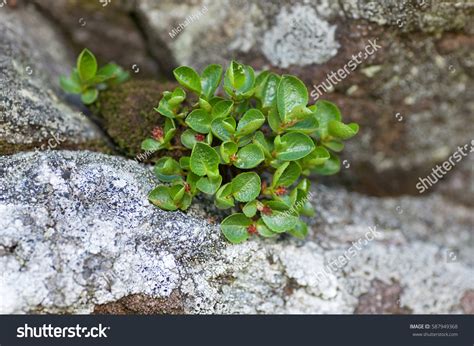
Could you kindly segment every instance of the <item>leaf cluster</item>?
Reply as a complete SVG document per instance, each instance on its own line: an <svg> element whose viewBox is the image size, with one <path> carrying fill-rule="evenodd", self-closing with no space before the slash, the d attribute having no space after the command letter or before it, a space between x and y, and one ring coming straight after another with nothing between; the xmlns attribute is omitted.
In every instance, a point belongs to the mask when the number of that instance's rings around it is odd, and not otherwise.
<svg viewBox="0 0 474 346"><path fill-rule="evenodd" d="M81 94L81 100L84 104L88 105L93 103L97 100L99 91L116 84L126 81L129 77L128 72L124 71L121 67L114 63L109 63L99 69L96 58L92 52L85 48L80 54L77 59L76 67L74 68L69 77L61 76L60 81L61 88L68 93L77 94Z"/></svg>
<svg viewBox="0 0 474 346"><path fill-rule="evenodd" d="M223 234L232 243L244 242L252 233L265 237L273 237L285 232L302 239L307 233L307 225L300 219L300 215L311 215L313 210L308 200L310 182L307 177L312 173L328 175L337 173L341 167L337 153L343 149L344 141L357 134L359 127L354 123L346 124L341 121L341 113L335 104L321 100L313 105L308 105L308 92L303 82L294 76L277 74L267 71L258 74L249 66L232 61L224 74L221 65L209 65L199 74L190 67L184 66L174 69L174 75L180 86L164 93L155 110L166 119L164 128L154 128L152 137L145 139L141 145L144 150L164 150L168 153L173 150L179 150L184 154L177 160L169 156L160 157L153 170L162 183L150 192L149 198L152 203L165 210L187 210L196 194L202 193L213 197L216 208L229 209L232 213L220 223ZM177 147L169 144L175 136L179 136L181 145ZM194 102L184 102L191 92ZM219 94L222 78L224 92Z"/></svg>

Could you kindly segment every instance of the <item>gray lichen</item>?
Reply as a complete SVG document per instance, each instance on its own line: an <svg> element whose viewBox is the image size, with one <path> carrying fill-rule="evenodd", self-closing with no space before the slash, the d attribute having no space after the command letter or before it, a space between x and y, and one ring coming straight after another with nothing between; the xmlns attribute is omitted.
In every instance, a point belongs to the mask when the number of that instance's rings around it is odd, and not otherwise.
<svg viewBox="0 0 474 346"><path fill-rule="evenodd" d="M160 211L147 201L146 194L156 182L151 171L133 161L91 152L50 151L41 153L25 153L0 158L0 266L0 313L53 312L77 313L103 309L104 304L120 305L127 301L147 301L146 297L168 311L182 311L188 313L352 313L357 307L359 297L370 292L373 280L389 283L396 280L402 288L400 304L409 311L417 313L437 313L460 312L459 303L465 292L474 288L472 264L472 244L467 241L473 220L468 208L457 206L446 207L443 197L384 199L370 198L340 190L321 187L312 192L319 216L311 220L312 229L310 238L305 241L292 239L272 240L254 239L242 245L228 245L220 235L219 227L210 220L199 202L187 213ZM351 246L352 242L363 238L370 227L376 226L378 237L368 242L345 264L326 272L322 279L320 273ZM458 250L457 262L449 262L445 255L450 247ZM427 210L435 210L437 218L429 219ZM135 303L134 312L147 312L149 308L140 309ZM444 229L448 214L450 231Z"/></svg>

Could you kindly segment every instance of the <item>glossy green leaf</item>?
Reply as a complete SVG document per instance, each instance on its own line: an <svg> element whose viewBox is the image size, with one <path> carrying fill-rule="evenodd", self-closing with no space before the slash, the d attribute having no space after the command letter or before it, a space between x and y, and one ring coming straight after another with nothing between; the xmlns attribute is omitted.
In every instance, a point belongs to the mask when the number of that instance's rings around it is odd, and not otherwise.
<svg viewBox="0 0 474 346"><path fill-rule="evenodd" d="M259 80L260 74L257 78L256 83L257 86L255 90L255 97L259 99L261 103L262 109L274 107L276 106L277 90L278 86L280 82L280 77L273 73L267 73L265 77L264 76L262 81Z"/></svg>
<svg viewBox="0 0 474 346"><path fill-rule="evenodd" d="M228 116L232 110L233 105L234 105L233 101L227 100L223 100L218 102L213 106L212 111L212 117L213 119L218 118L224 118Z"/></svg>
<svg viewBox="0 0 474 346"><path fill-rule="evenodd" d="M359 125L355 123L345 124L341 122L336 120L333 120L328 123L328 132L331 136L342 139L342 140L346 140L354 136L358 133L359 127Z"/></svg>
<svg viewBox="0 0 474 346"><path fill-rule="evenodd" d="M328 126L329 122L333 120L340 121L341 119L341 115L340 111L336 105L328 101L322 100L317 100L316 105L315 116L318 121L319 125L317 132L318 136L323 139L328 136Z"/></svg>
<svg viewBox="0 0 474 346"><path fill-rule="evenodd" d="M249 234L247 229L253 222L243 214L238 213L229 216L222 221L221 226L222 231L225 237L232 243L236 244L241 243L248 239Z"/></svg>
<svg viewBox="0 0 474 346"><path fill-rule="evenodd" d="M258 234L262 236L262 237L269 238L275 237L279 234L274 232L267 227L263 221L263 220L259 219L256 225L256 226Z"/></svg>
<svg viewBox="0 0 474 346"><path fill-rule="evenodd" d="M344 144L343 142L339 140L333 139L334 140L325 141L321 141L322 145L326 147L335 152L341 152L344 148Z"/></svg>
<svg viewBox="0 0 474 346"><path fill-rule="evenodd" d="M257 203L259 203L255 200L253 200L249 202L245 204L245 205L242 209L243 213L248 217L250 218L256 215L257 209Z"/></svg>
<svg viewBox="0 0 474 346"><path fill-rule="evenodd" d="M272 210L271 214L261 213L261 217L266 226L270 228L273 232L282 233L290 230L295 227L298 221L297 217L291 213L286 211L282 211Z"/></svg>
<svg viewBox="0 0 474 346"><path fill-rule="evenodd" d="M247 172L237 175L232 181L232 189L233 195L235 199L241 202L247 202L257 198L260 193L261 186L261 182L260 178L258 174L254 172Z"/></svg>
<svg viewBox="0 0 474 346"><path fill-rule="evenodd" d="M272 157L271 153L272 149L272 147L265 137L265 136L261 131L257 131L254 137L253 138L253 142L258 145L264 154L264 155L267 159L271 159Z"/></svg>
<svg viewBox="0 0 474 346"><path fill-rule="evenodd" d="M234 166L241 169L248 169L253 168L259 165L265 158L263 152L258 145L254 144L248 144L240 149L237 154L237 159L234 163Z"/></svg>
<svg viewBox="0 0 474 346"><path fill-rule="evenodd" d="M287 75L283 75L278 86L277 91L277 106L279 115L281 120L285 122L288 118L288 115L292 112L295 107L300 106L306 106L308 102L308 93L306 87L302 81L297 78L293 76Z"/></svg>
<svg viewBox="0 0 474 346"><path fill-rule="evenodd" d="M195 109L187 116L185 121L188 126L192 129L200 133L204 133L205 134L209 132L210 130L211 123L212 119L210 114L207 112L201 109Z"/></svg>
<svg viewBox="0 0 474 346"><path fill-rule="evenodd" d="M303 159L303 164L306 166L312 166L325 164L323 163L330 158L330 154L324 147L320 146L316 146L314 150L309 154L305 157Z"/></svg>
<svg viewBox="0 0 474 346"><path fill-rule="evenodd" d="M229 141L226 142L223 142L220 146L220 152L221 156L225 163L227 163L231 162L231 157L238 152L238 147L236 143Z"/></svg>
<svg viewBox="0 0 474 346"><path fill-rule="evenodd" d="M213 96L219 85L222 77L222 66L215 64L211 64L206 67L203 71L201 75L201 88L203 96L207 99L209 99Z"/></svg>
<svg viewBox="0 0 474 346"><path fill-rule="evenodd" d="M295 237L300 239L304 239L307 235L308 233L308 229L307 225L303 222L299 220L293 229L291 229L286 233L288 233Z"/></svg>
<svg viewBox="0 0 474 346"><path fill-rule="evenodd" d="M284 135L280 138L281 144L277 145L278 141L275 142L276 158L285 161L294 161L302 158L309 154L315 147L313 140L308 136L302 133L295 132L291 132Z"/></svg>
<svg viewBox="0 0 474 346"><path fill-rule="evenodd" d="M272 187L282 186L287 187L293 184L299 177L301 173L301 168L299 164L295 162L285 162L274 172L272 183Z"/></svg>
<svg viewBox="0 0 474 346"><path fill-rule="evenodd" d="M257 109L249 109L241 118L238 123L236 132L236 136L242 136L253 133L263 125L265 121L265 118L261 111Z"/></svg>
<svg viewBox="0 0 474 346"><path fill-rule="evenodd" d="M173 201L170 195L169 191L169 187L161 185L162 186L158 186L149 193L148 197L150 201L150 202L159 207L162 209L172 211L177 210L178 208Z"/></svg>
<svg viewBox="0 0 474 346"><path fill-rule="evenodd" d="M234 207L234 199L232 195L232 188L231 183L228 183L220 187L216 193L215 200L216 207L220 209L227 209L233 207Z"/></svg>
<svg viewBox="0 0 474 346"><path fill-rule="evenodd" d="M96 74L98 67L96 59L92 52L85 48L78 57L77 62L77 70L81 80L86 81L93 78Z"/></svg>
<svg viewBox="0 0 474 346"><path fill-rule="evenodd" d="M211 195L215 194L218 189L221 185L222 181L222 177L220 175L216 177L203 177L198 180L197 183L196 187L201 191L204 193Z"/></svg>
<svg viewBox="0 0 474 346"><path fill-rule="evenodd" d="M69 93L77 94L81 93L81 84L71 78L66 78L68 77L61 76L60 79L60 85L63 90Z"/></svg>
<svg viewBox="0 0 474 346"><path fill-rule="evenodd" d="M90 88L92 89L88 89L81 94L81 100L84 104L88 105L93 103L97 100L98 96L98 90L94 88L95 89Z"/></svg>
<svg viewBox="0 0 474 346"><path fill-rule="evenodd" d="M173 70L174 75L179 84L180 84L186 88L199 94L201 93L201 80L199 76L195 70L190 67L186 66L182 66Z"/></svg>
<svg viewBox="0 0 474 346"><path fill-rule="evenodd" d="M141 144L141 149L147 151L156 151L161 149L162 143L159 142L151 138L146 138Z"/></svg>
<svg viewBox="0 0 474 346"><path fill-rule="evenodd" d="M190 159L190 165L192 172L199 176L203 176L207 175L213 177L218 176L218 167L220 160L218 153L212 148L207 144L199 142L195 144L195 145L192 151Z"/></svg>
<svg viewBox="0 0 474 346"><path fill-rule="evenodd" d="M182 172L181 167L177 161L169 157L161 157L156 163L154 168L154 172L158 179L163 182L170 182L177 181L182 179Z"/></svg>
<svg viewBox="0 0 474 346"><path fill-rule="evenodd" d="M211 124L211 129L213 134L218 138L223 141L229 141L233 135L235 131L236 123L235 119L231 117L227 117L229 118L218 118L213 120Z"/></svg>
<svg viewBox="0 0 474 346"><path fill-rule="evenodd" d="M315 166L312 172L321 175L332 175L338 173L340 170L340 159L335 155L331 153L330 154L330 159L326 160L324 164L319 166Z"/></svg>

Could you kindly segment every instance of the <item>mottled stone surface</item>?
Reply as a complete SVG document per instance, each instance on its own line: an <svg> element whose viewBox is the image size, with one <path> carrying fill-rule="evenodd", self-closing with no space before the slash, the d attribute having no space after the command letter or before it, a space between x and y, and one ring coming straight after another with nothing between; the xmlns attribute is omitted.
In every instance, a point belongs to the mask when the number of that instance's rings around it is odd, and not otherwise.
<svg viewBox="0 0 474 346"><path fill-rule="evenodd" d="M343 170L342 181L360 191L378 195L418 194L415 187L418 177L426 175L433 166L446 160L458 145L463 145L472 141L474 104L472 99L474 56L474 9L470 1L374 1L354 0L332 1L305 1L301 0L277 2L245 0L233 1L159 1L146 0L138 3L137 13L157 57L170 69L174 66L184 64L200 69L211 63L227 64L233 58L251 65L257 70L270 69L280 73L291 73L303 79L310 90L326 80L331 72L336 73L360 52L365 55L365 47L374 42L381 47L373 54L368 54L347 77L338 79L321 97L334 101L340 106L346 121L358 121L361 125L360 134L347 147L345 158L351 163L352 171ZM168 33L191 17L195 18L174 37ZM472 183L471 179L462 181L464 187ZM200 16L196 16L204 7L207 11Z"/></svg>
<svg viewBox="0 0 474 346"><path fill-rule="evenodd" d="M186 213L160 211L147 202L146 194L156 182L150 170L133 161L91 152L50 151L39 153L22 153L0 159L0 313L49 312L148 313L352 313L381 292L387 296L385 312L403 311L417 313L458 313L470 306L469 292L474 289L472 229L473 217L470 209L447 202L445 198L437 195L421 198L374 198L321 186L314 188L312 197L318 215L310 221L312 234L304 241L287 238L268 240L254 238L239 246L225 243L214 220L217 213L207 214L202 207L207 204L198 202ZM400 308L392 306L396 296Z"/></svg>
<svg viewBox="0 0 474 346"><path fill-rule="evenodd" d="M11 154L19 151L52 148L81 148L97 150L108 150L102 135L96 126L83 114L70 108L58 96L58 79L61 74L66 74L70 68L73 59L68 56L66 47L58 34L40 14L30 6L13 10L6 7L2 8L0 12L0 154Z"/></svg>

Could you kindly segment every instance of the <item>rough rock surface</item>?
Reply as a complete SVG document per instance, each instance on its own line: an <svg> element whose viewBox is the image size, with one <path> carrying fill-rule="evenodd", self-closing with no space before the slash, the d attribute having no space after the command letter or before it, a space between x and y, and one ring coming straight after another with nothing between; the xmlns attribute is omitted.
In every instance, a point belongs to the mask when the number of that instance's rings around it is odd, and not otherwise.
<svg viewBox="0 0 474 346"><path fill-rule="evenodd" d="M253 66L258 70L268 68L281 73L291 73L303 78L310 90L326 80L328 73L335 73L372 42L382 47L362 60L355 70L335 84L322 96L339 104L347 121L357 121L362 125L358 139L348 145L345 157L354 168L344 178L356 189L378 195L407 193L416 194L416 178L427 174L434 165L447 159L458 145L469 143L473 132L472 118L474 103L472 98L474 57L474 8L469 1L385 1L379 2L360 0L326 1L305 1L301 0L277 2L248 0L214 2L205 0L176 2L171 0L159 1L146 0L138 3L137 13L157 57L167 66L186 64L200 69L210 63L228 64L230 59L237 59ZM173 28L177 28L189 18L188 23L177 36L168 35ZM471 181L463 181L465 187Z"/></svg>
<svg viewBox="0 0 474 346"><path fill-rule="evenodd" d="M100 131L90 120L82 114L73 110L58 98L57 89L59 75L67 73L73 59L69 59L67 51L60 38L50 25L31 7L12 10L5 7L0 10L0 154L10 154L24 150L55 148L84 148L98 150L106 150L106 145Z"/></svg>
<svg viewBox="0 0 474 346"><path fill-rule="evenodd" d="M311 220L311 236L305 241L286 238L277 240L253 239L236 247L225 242L214 219L208 217L198 202L188 213L160 211L147 202L146 194L156 182L150 170L133 161L91 152L49 151L33 153L21 153L0 159L0 313L50 312L63 313L161 313L335 313L374 312L365 308L367 302L376 301L375 312L456 313L469 309L474 283L472 231L473 217L471 210L451 203L437 195L420 198L371 198L321 186L313 190L312 199L317 208L317 216ZM349 249L353 241L360 246L345 263L339 256ZM383 298L372 297L381 294Z"/></svg>

